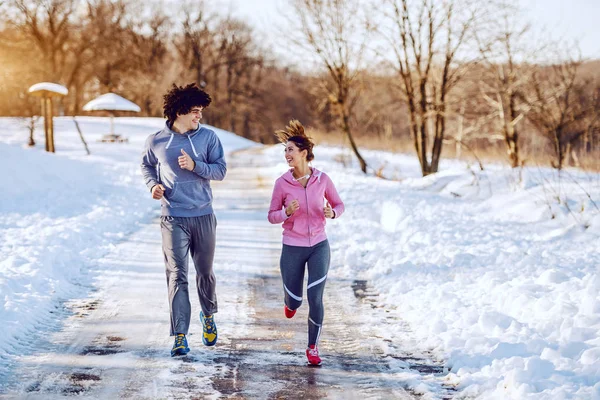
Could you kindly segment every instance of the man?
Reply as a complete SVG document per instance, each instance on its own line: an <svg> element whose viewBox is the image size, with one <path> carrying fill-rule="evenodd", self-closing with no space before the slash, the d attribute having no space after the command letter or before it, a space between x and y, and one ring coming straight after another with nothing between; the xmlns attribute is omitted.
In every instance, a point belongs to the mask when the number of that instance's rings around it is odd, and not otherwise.
<svg viewBox="0 0 600 400"><path fill-rule="evenodd" d="M190 326L191 310L188 291L188 253L192 257L197 274L197 289L201 307L200 319L203 325L203 343L209 347L217 342L217 330L213 315L217 312L216 283L213 267L217 223L212 207L212 193L209 180L223 180L226 173L226 165L222 146L216 134L211 130L200 126L199 122L202 117L202 111L211 104L211 97L193 83L183 87L174 86L164 97L164 115L167 119L166 126L159 132L148 137L142 159L142 174L153 198L161 201L161 232L170 307L170 335L176 337L170 356L184 355L189 352L186 336Z"/></svg>

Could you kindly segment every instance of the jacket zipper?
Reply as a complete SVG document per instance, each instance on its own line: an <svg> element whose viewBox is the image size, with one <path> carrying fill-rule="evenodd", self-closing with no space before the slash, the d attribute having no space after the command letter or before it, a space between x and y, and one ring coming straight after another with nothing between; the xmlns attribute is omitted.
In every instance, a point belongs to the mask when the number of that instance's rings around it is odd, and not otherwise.
<svg viewBox="0 0 600 400"><path fill-rule="evenodd" d="M309 182L307 180L307 183L305 187L304 186L305 192L305 196L307 207L307 225L308 235L309 247L311 247L312 246L311 241L310 221L310 211L309 207L307 191L307 187Z"/></svg>

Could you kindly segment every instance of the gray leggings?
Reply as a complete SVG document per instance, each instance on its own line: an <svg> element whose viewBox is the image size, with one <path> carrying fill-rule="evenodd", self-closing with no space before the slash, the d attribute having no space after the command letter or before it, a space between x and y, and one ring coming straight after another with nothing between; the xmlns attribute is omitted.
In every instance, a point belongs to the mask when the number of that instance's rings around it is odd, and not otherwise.
<svg viewBox="0 0 600 400"><path fill-rule="evenodd" d="M304 247L292 246L283 244L280 266L284 289L285 303L289 309L294 310L300 307L302 300L305 266L308 265L308 275L307 296L309 304L308 333L308 345L317 344L320 336L324 317L323 294L330 261L330 249L329 244L326 240L311 247Z"/></svg>
<svg viewBox="0 0 600 400"><path fill-rule="evenodd" d="M191 255L196 271L196 285L202 311L206 315L211 315L217 312L216 279L213 270L213 263L216 241L216 230L217 222L214 214L195 217L183 217L161 216L161 222L162 244L165 264L169 298L171 323L170 332L172 336L179 333L187 334L189 329L191 314L191 308L188 290L188 256Z"/></svg>

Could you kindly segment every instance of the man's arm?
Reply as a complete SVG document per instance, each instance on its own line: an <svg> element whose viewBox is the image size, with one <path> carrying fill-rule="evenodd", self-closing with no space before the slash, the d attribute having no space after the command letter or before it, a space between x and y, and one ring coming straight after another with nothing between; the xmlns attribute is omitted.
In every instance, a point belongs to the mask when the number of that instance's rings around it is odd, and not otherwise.
<svg viewBox="0 0 600 400"><path fill-rule="evenodd" d="M226 165L223 148L217 136L213 132L213 139L209 145L207 157L207 162L195 161L195 166L192 171L204 179L222 181L226 174Z"/></svg>
<svg viewBox="0 0 600 400"><path fill-rule="evenodd" d="M150 191L155 185L159 184L158 179L157 171L156 167L158 163L158 161L154 153L151 148L151 145L154 135L150 135L146 141L144 150L142 154L141 170L145 183Z"/></svg>

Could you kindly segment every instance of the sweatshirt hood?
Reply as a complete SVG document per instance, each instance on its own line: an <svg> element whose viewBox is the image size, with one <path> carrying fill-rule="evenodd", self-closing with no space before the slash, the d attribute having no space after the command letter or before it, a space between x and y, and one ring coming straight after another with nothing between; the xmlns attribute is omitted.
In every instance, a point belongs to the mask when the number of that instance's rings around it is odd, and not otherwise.
<svg viewBox="0 0 600 400"><path fill-rule="evenodd" d="M296 184L300 185L293 176L292 172L294 168L292 168L282 175L282 178L287 182L291 184ZM317 169L313 167L310 167L310 168L312 172L310 179L309 177L309 182L315 180L320 181L320 179L322 172Z"/></svg>
<svg viewBox="0 0 600 400"><path fill-rule="evenodd" d="M172 122L170 125L170 121L166 121L165 123L165 127L163 128L163 132L164 132L171 135L180 134L180 133L173 130L172 129ZM203 128L201 124L200 125L199 123L197 128L192 130L187 131L182 135L190 136L194 137L193 136L200 132Z"/></svg>
<svg viewBox="0 0 600 400"><path fill-rule="evenodd" d="M191 145L194 155L198 158L198 154L192 140L203 128L200 123L195 130L191 130L181 134L172 130L170 124L169 126L169 121L166 121L165 126L162 131L164 133L170 136L167 144L165 149L168 149L173 141L174 138L179 136L187 138Z"/></svg>

